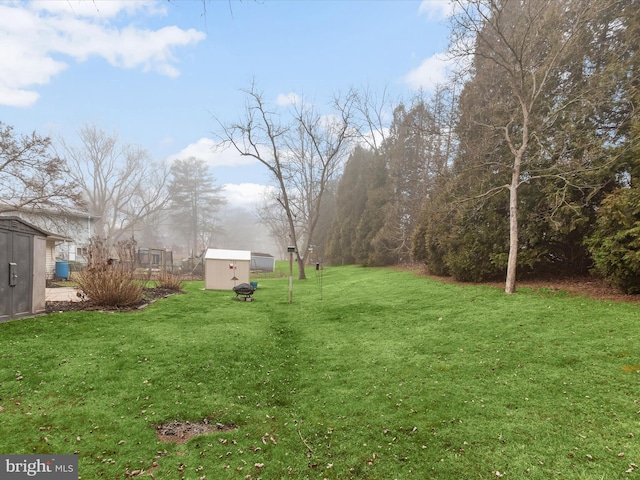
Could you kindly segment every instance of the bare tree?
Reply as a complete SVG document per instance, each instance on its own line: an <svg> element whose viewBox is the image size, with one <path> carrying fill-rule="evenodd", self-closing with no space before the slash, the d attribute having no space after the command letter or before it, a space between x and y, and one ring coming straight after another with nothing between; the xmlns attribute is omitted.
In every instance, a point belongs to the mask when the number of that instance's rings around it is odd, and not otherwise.
<svg viewBox="0 0 640 480"><path fill-rule="evenodd" d="M453 41L453 53L474 58L476 72L485 69L491 69L497 73L500 88L504 89L505 97L500 105L496 105L496 111L501 110L501 114L492 116L492 123L482 125L500 135L512 156L510 184L502 186L509 191L509 249L505 293L515 293L518 248L518 189L528 178L522 176L532 144L545 124L544 115L550 115L540 109L546 89L563 71L563 65L568 51L578 36L593 2L589 0L455 0L458 8L458 14L454 18Z"/></svg>
<svg viewBox="0 0 640 480"><path fill-rule="evenodd" d="M277 192L269 190L265 194L263 201L256 212L260 222L266 226L270 236L274 241L278 248L283 259L287 252L288 240L289 236L288 231L288 222L285 214L277 200L278 196Z"/></svg>
<svg viewBox="0 0 640 480"><path fill-rule="evenodd" d="M335 97L333 104L334 114L323 116L312 106L302 101L290 105L288 122L283 122L281 115L271 110L265 102L261 93L252 85L251 89L245 90L247 101L244 116L239 122L227 124L219 123L221 130L218 134L221 147L230 147L241 155L254 158L269 170L277 191L276 201L284 213L288 229L289 245L295 247L300 279L306 279L305 267L320 215L321 202L329 183L340 169L349 142L355 135L351 125L355 95L352 91L343 98Z"/></svg>
<svg viewBox="0 0 640 480"><path fill-rule="evenodd" d="M169 171L166 164L152 161L147 151L139 147L120 143L117 134L109 134L93 125L87 126L78 131L79 145L73 145L63 139L59 142L70 163L70 176L79 187L88 210L96 216L95 232L97 236L105 238L114 244L119 238L140 228L146 218L157 213L165 206L168 196L166 187Z"/></svg>
<svg viewBox="0 0 640 480"><path fill-rule="evenodd" d="M400 102L392 102L387 93L386 88L380 95L367 87L357 93L354 109L356 114L354 118L361 144L374 152L379 153L388 135L389 127L392 120L394 110Z"/></svg>
<svg viewBox="0 0 640 480"><path fill-rule="evenodd" d="M69 207L79 200L78 189L69 181L67 163L51 151L51 138L38 136L35 132L29 135L18 135L13 131L13 127L0 122L0 213L12 211L35 212L59 211Z"/></svg>

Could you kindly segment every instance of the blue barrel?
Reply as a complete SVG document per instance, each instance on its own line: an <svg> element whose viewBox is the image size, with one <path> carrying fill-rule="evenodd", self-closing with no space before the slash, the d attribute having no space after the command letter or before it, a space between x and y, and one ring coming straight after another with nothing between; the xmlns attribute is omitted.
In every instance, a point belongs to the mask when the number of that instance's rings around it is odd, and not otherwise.
<svg viewBox="0 0 640 480"><path fill-rule="evenodd" d="M69 262L57 261L55 264L55 277L57 278L61 278L68 279L69 277Z"/></svg>

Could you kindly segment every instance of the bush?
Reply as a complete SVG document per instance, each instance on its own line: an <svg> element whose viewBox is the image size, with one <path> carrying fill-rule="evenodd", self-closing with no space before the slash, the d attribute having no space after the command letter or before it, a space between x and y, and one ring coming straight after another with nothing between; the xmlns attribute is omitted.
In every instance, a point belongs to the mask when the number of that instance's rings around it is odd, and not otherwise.
<svg viewBox="0 0 640 480"><path fill-rule="evenodd" d="M156 287L163 289L177 292L182 291L183 284L183 280L179 276L169 272L162 272L156 281Z"/></svg>
<svg viewBox="0 0 640 480"><path fill-rule="evenodd" d="M629 294L640 294L640 187L619 189L608 196L603 202L597 213L596 227L593 234L586 242L593 259L595 272L601 276L612 285Z"/></svg>
<svg viewBox="0 0 640 480"><path fill-rule="evenodd" d="M120 242L114 247L110 247L103 239L92 239L88 251L88 265L85 270L76 275L76 280L81 291L96 305L109 306L126 306L140 303L143 299L143 287L134 277L133 263L135 248L134 242Z"/></svg>

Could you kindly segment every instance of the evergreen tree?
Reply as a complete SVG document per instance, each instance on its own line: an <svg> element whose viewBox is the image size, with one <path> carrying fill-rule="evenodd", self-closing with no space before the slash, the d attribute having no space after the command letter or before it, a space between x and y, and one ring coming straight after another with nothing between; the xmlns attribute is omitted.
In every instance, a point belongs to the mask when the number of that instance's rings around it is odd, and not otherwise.
<svg viewBox="0 0 640 480"><path fill-rule="evenodd" d="M333 263L342 264L352 264L356 262L354 247L357 237L356 233L358 224L363 214L367 200L367 174L370 170L373 153L357 146L353 153L349 156L337 187L335 213L332 222L328 250L328 255Z"/></svg>
<svg viewBox="0 0 640 480"><path fill-rule="evenodd" d="M169 185L170 199L170 219L177 232L182 232L194 256L199 256L203 249L209 246L215 230L215 216L217 211L224 202L220 194L222 188L215 186L215 180L204 160L191 157L183 160L176 160L171 167L171 177Z"/></svg>
<svg viewBox="0 0 640 480"><path fill-rule="evenodd" d="M456 205L456 211L442 218L423 214L423 222L440 220L449 231L460 232L438 247L446 263L437 268L453 270L456 276L480 279L492 277L496 272L506 268L505 292L515 291L516 260L523 273L585 271L589 261L582 240L591 227L597 206L603 195L611 189L618 156L611 149L620 141L619 128L625 118L620 93L625 77L616 72L630 72L618 62L626 55L619 38L624 30L616 10L625 9L624 2L611 3L567 0L523 1L505 0L499 2L472 0L458 19L460 28L454 31L454 38L468 40L473 33L474 43L457 43L472 48L462 52L473 56L473 70L460 97L460 120L457 126L459 147L447 193ZM432 234L419 242L425 249L434 248ZM424 235L437 230L434 226L421 225L419 231ZM497 234L507 234L508 244ZM422 258L434 258L423 251Z"/></svg>

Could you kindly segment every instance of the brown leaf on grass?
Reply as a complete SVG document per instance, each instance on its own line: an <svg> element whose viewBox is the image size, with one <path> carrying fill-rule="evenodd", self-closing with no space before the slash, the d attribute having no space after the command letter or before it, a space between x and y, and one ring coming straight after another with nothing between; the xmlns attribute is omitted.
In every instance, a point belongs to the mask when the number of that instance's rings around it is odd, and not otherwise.
<svg viewBox="0 0 640 480"><path fill-rule="evenodd" d="M640 365L624 365L622 368L623 372L629 373L633 373L640 372Z"/></svg>

